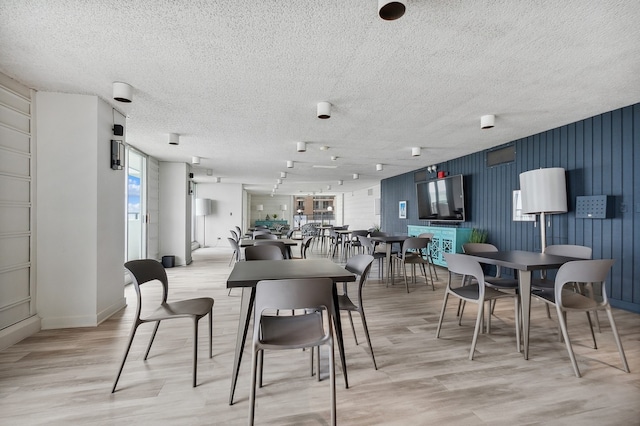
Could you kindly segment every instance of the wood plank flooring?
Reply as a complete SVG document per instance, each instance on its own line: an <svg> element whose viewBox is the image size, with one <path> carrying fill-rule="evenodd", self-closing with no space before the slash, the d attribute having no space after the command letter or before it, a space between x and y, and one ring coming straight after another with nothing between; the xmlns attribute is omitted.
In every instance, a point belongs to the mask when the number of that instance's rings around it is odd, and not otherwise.
<svg viewBox="0 0 640 426"><path fill-rule="evenodd" d="M343 319L350 388L345 390L339 367L337 373L338 424L354 425L640 425L640 315L615 309L614 313L632 374L623 372L606 317L601 314L602 334L597 334L599 350L592 349L585 315L569 315L569 328L583 378L575 378L564 345L558 340L555 320L547 318L543 304L533 302L530 358L527 362L515 349L513 306L510 301L498 302L490 335L479 336L475 361L468 360L476 308L468 305L461 327L457 325L455 300L448 305L440 340L434 337L443 298L446 271L439 268L435 292L421 280L406 294L403 283L388 287L378 277L376 262L365 290L365 308L379 370L374 371L358 315L353 315L360 345L356 345L345 313ZM140 327L115 394L110 393L135 311L135 294L130 286L125 289L129 306L96 328L44 330L0 353L0 425L122 425L126 424L199 425L241 425L247 423L249 386L250 354L245 350L234 406L227 405L240 300L240 290L228 291L225 287L231 250L225 246L196 250L191 266L168 269L170 284L170 300L207 295L214 298L214 358L207 358L207 321L200 321L198 387L191 387L192 325L188 319L162 323L147 362L142 360L152 325ZM324 425L329 423L329 382L310 378L308 351L277 351L265 354L265 386L257 392L256 425ZM328 368L325 359L322 375L326 379ZM150 297L159 298L159 289Z"/></svg>

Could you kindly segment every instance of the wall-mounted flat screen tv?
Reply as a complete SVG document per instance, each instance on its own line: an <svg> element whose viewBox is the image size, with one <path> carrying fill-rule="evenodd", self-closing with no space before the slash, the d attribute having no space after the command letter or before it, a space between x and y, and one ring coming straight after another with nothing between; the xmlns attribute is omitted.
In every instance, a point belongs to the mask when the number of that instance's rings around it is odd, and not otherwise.
<svg viewBox="0 0 640 426"><path fill-rule="evenodd" d="M463 175L456 175L438 179L416 183L417 194L418 216L420 220L451 222L462 222L466 221L465 210L464 182Z"/></svg>

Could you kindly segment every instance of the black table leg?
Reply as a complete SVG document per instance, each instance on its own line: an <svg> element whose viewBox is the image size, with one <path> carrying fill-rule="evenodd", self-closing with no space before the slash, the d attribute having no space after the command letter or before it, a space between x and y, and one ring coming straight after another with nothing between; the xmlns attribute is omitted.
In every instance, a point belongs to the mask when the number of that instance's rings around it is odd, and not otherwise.
<svg viewBox="0 0 640 426"><path fill-rule="evenodd" d="M340 314L337 287L337 285L334 281L333 290L333 300L335 313L334 318L334 325L336 332L341 363L345 382L345 388L348 388L348 379L346 361L344 348L343 341L343 337Z"/></svg>
<svg viewBox="0 0 640 426"><path fill-rule="evenodd" d="M229 405L233 405L233 399L238 377L240 365L246 340L255 298L255 287L246 287L242 289L242 294L240 314L238 324L234 362L229 400Z"/></svg>

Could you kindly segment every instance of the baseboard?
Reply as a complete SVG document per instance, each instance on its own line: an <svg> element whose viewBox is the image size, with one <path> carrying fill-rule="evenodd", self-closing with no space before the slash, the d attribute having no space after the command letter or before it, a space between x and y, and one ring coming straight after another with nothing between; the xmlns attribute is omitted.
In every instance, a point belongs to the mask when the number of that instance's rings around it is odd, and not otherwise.
<svg viewBox="0 0 640 426"><path fill-rule="evenodd" d="M111 305L102 311L95 315L59 317L46 317L41 319L41 327L43 330L52 329L86 327L94 327L96 326L126 306L126 299L122 297L119 301Z"/></svg>
<svg viewBox="0 0 640 426"><path fill-rule="evenodd" d="M101 323L113 315L127 306L126 301L124 297L118 301L102 311L98 313L97 320L97 324Z"/></svg>
<svg viewBox="0 0 640 426"><path fill-rule="evenodd" d="M3 350L36 333L41 330L41 319L36 315L35 315L0 331L0 350Z"/></svg>

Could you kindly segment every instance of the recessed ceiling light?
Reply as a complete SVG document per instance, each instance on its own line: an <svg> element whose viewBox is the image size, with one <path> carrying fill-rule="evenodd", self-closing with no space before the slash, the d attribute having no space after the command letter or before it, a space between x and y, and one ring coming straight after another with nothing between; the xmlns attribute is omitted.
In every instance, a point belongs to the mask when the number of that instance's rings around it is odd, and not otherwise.
<svg viewBox="0 0 640 426"><path fill-rule="evenodd" d="M338 167L339 166L331 165L314 165L311 167L315 168L319 168L334 169Z"/></svg>

